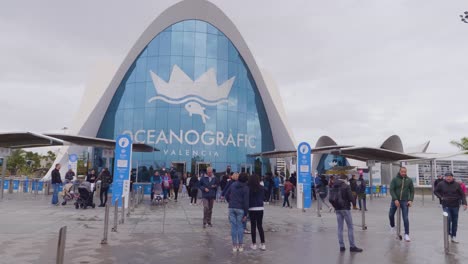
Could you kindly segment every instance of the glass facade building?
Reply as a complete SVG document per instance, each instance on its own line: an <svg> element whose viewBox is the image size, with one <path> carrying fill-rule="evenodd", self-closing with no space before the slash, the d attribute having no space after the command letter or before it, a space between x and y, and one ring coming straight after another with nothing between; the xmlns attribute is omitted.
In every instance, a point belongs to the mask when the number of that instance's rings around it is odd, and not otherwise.
<svg viewBox="0 0 468 264"><path fill-rule="evenodd" d="M185 170L191 172L198 162L209 164L218 171L223 171L229 164L233 171L240 171L242 166L253 165L254 161L246 155L275 149L272 133L263 102L251 73L234 45L222 32L207 22L196 20L185 20L172 25L154 37L136 59L124 77L113 97L98 131L97 137L113 139L118 135L124 133L130 134L135 142L152 145L161 151L150 153L133 153L132 164L133 168L157 169L170 167L172 163L184 164ZM101 150L95 149L95 166L104 166Z"/></svg>

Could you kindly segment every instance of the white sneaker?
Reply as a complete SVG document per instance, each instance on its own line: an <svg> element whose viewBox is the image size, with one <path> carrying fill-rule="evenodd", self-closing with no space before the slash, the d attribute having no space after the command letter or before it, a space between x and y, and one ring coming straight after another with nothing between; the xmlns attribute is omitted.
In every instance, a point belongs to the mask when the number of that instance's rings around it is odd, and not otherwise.
<svg viewBox="0 0 468 264"><path fill-rule="evenodd" d="M253 244L249 247L253 250L257 250L257 245Z"/></svg>
<svg viewBox="0 0 468 264"><path fill-rule="evenodd" d="M232 251L235 252L239 251L238 250L238 247L237 246L233 246L233 247Z"/></svg>
<svg viewBox="0 0 468 264"><path fill-rule="evenodd" d="M410 242L411 240L408 234L405 234L404 236L404 240L407 242Z"/></svg>
<svg viewBox="0 0 468 264"><path fill-rule="evenodd" d="M266 248L265 244L261 244L260 247L261 250L265 251L266 249Z"/></svg>
<svg viewBox="0 0 468 264"><path fill-rule="evenodd" d="M459 243L459 242L454 235L453 237L452 235L451 242L454 243Z"/></svg>
<svg viewBox="0 0 468 264"><path fill-rule="evenodd" d="M243 252L244 250L243 246L239 246L238 249L239 252Z"/></svg>
<svg viewBox="0 0 468 264"><path fill-rule="evenodd" d="M391 234L395 234L395 228L394 227L390 227L389 233L390 232Z"/></svg>

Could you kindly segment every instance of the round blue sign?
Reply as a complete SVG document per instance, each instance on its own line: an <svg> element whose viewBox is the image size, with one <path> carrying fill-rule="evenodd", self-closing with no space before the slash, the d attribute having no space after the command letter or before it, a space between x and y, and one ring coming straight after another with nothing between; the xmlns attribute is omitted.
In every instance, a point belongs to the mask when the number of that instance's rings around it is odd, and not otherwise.
<svg viewBox="0 0 468 264"><path fill-rule="evenodd" d="M76 154L73 154L69 155L69 161L72 162L76 162L78 160L78 156Z"/></svg>

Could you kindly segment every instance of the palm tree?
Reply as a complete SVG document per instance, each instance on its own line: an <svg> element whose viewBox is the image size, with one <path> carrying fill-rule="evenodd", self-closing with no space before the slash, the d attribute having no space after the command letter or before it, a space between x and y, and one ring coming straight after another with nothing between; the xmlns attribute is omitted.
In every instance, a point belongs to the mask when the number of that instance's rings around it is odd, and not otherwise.
<svg viewBox="0 0 468 264"><path fill-rule="evenodd" d="M464 137L459 141L452 140L450 143L455 146L461 150L466 150L468 151L468 137ZM468 152L466 153L468 154Z"/></svg>

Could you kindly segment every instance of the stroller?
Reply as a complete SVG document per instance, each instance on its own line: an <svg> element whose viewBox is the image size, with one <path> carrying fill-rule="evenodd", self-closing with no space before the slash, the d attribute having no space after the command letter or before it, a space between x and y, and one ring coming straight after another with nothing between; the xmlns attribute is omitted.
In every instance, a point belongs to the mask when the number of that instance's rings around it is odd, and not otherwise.
<svg viewBox="0 0 468 264"><path fill-rule="evenodd" d="M151 202L152 205L157 204L159 204L163 202L163 197L164 199L162 187L160 183L154 183L153 185L152 192L152 196L153 198Z"/></svg>
<svg viewBox="0 0 468 264"><path fill-rule="evenodd" d="M88 206L90 206L95 209L95 203L93 203L93 193L91 190L91 184L88 182L83 182L78 188L79 196L76 202L75 203L75 208L77 209L81 208L86 210Z"/></svg>
<svg viewBox="0 0 468 264"><path fill-rule="evenodd" d="M73 190L73 183L68 183L64 185L62 193L63 199L62 205L66 205L67 203L68 202L78 198L78 194L76 194Z"/></svg>

